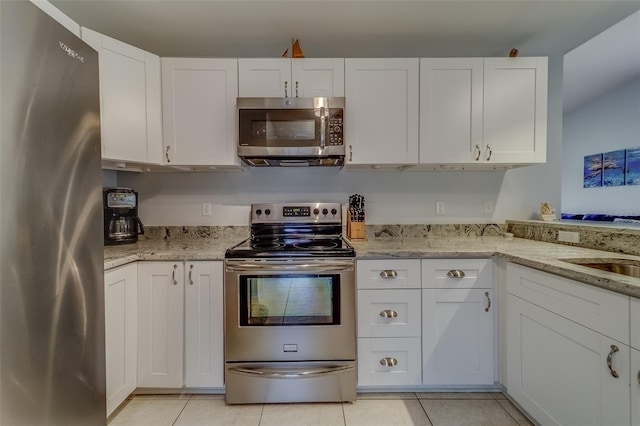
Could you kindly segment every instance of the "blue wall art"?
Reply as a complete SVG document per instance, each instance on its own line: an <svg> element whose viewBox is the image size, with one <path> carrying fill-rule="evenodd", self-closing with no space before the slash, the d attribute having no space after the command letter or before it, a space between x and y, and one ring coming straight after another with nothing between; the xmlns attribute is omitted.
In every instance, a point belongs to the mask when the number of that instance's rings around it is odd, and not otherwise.
<svg viewBox="0 0 640 426"><path fill-rule="evenodd" d="M584 176L583 183L584 188L598 187L602 186L602 173L603 153L586 156L584 158Z"/></svg>
<svg viewBox="0 0 640 426"><path fill-rule="evenodd" d="M583 188L607 187L629 185L640 185L640 147L620 150L590 155L584 157L583 177Z"/></svg>

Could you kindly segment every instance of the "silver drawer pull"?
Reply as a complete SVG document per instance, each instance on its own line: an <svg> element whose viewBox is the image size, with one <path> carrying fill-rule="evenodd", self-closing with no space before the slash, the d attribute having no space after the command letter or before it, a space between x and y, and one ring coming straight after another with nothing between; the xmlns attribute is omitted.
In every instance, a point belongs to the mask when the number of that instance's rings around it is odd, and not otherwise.
<svg viewBox="0 0 640 426"><path fill-rule="evenodd" d="M489 292L486 292L484 293L487 299L487 305L485 309L485 312L489 312L491 305L491 301Z"/></svg>
<svg viewBox="0 0 640 426"><path fill-rule="evenodd" d="M397 359L396 359L392 357L385 357L380 360L380 364L383 366L388 367L393 367L397 365L398 363Z"/></svg>
<svg viewBox="0 0 640 426"><path fill-rule="evenodd" d="M452 278L458 278L458 279L466 277L464 271L460 270L451 270L447 272L447 277Z"/></svg>
<svg viewBox="0 0 640 426"><path fill-rule="evenodd" d="M174 264L172 273L172 277L171 279L173 284L175 285L179 284L178 283L175 277L175 272L178 266L175 264Z"/></svg>
<svg viewBox="0 0 640 426"><path fill-rule="evenodd" d="M379 273L381 278L396 278L398 275L397 271L393 270L384 270Z"/></svg>
<svg viewBox="0 0 640 426"><path fill-rule="evenodd" d="M396 318L398 317L398 313L396 311L387 309L382 311L379 314L380 317L387 318Z"/></svg>
<svg viewBox="0 0 640 426"><path fill-rule="evenodd" d="M612 359L614 354L619 351L619 348L615 345L611 345L610 347L611 349L607 357L607 367L609 368L611 376L615 378L619 378L619 374L613 369L612 364Z"/></svg>

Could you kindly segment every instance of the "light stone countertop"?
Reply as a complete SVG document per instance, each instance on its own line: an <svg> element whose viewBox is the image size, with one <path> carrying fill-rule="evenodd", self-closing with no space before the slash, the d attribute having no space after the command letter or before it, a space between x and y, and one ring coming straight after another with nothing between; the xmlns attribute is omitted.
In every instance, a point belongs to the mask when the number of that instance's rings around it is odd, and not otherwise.
<svg viewBox="0 0 640 426"><path fill-rule="evenodd" d="M620 293L640 298L640 279L577 265L559 260L566 258L595 259L611 258L620 259L628 259L640 265L640 257L604 251L518 238L508 239L501 237L457 237L401 238L379 238L366 241L350 241L357 253L357 259L408 258L440 258L501 257L512 262ZM226 249L240 242L241 239L208 239L169 240L149 240L127 245L105 247L104 266L105 270L139 260L223 260Z"/></svg>

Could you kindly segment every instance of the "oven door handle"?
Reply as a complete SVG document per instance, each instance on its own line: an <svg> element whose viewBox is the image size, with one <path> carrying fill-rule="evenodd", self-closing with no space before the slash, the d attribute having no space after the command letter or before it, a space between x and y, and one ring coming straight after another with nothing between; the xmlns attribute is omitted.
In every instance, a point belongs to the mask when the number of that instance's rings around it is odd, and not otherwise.
<svg viewBox="0 0 640 426"><path fill-rule="evenodd" d="M330 263L324 264L302 263L296 264L284 263L262 263L258 264L252 263L226 263L226 271L240 272L263 271L299 271L312 272L316 271L321 273L329 271L340 271L353 269L353 262L347 263Z"/></svg>
<svg viewBox="0 0 640 426"><path fill-rule="evenodd" d="M231 367L227 370L231 372L255 377L281 379L291 379L306 378L322 376L343 373L354 369L354 365L332 365L328 366L303 368L274 368L255 366L257 367Z"/></svg>

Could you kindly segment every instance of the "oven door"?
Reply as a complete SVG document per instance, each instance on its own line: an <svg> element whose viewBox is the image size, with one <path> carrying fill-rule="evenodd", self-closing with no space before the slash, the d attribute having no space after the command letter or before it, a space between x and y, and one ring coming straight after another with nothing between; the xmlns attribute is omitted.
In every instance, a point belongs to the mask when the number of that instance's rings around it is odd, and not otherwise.
<svg viewBox="0 0 640 426"><path fill-rule="evenodd" d="M356 351L355 324L355 276L353 259L297 259L293 260L249 259L225 260L225 357L227 362L244 362L340 360L354 360Z"/></svg>

